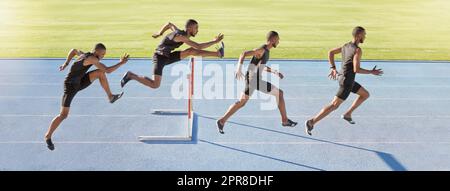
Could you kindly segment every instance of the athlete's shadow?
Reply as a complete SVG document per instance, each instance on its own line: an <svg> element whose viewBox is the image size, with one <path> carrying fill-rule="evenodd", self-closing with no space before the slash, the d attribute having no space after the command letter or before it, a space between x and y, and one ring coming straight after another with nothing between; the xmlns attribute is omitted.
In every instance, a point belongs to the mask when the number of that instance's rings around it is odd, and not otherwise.
<svg viewBox="0 0 450 191"><path fill-rule="evenodd" d="M265 131L282 134L311 140L335 145L361 150L375 153L379 157L393 170L396 171L405 171L407 170L392 154L374 150L361 147L354 146L340 143L338 143L326 140L309 137L281 131L276 130L263 127L261 127L240 123L231 121L227 121L227 123L238 125L249 128L252 128ZM216 121L217 119L212 117L200 115L197 116L207 119L210 119Z"/></svg>
<svg viewBox="0 0 450 191"><path fill-rule="evenodd" d="M308 168L313 170L324 171L324 169L322 169L310 166L297 163L289 161L282 159L277 158L265 155L240 149L231 147L205 140L201 139L198 141L202 142L228 149L245 153L261 157L265 158L282 162L295 165L298 166Z"/></svg>

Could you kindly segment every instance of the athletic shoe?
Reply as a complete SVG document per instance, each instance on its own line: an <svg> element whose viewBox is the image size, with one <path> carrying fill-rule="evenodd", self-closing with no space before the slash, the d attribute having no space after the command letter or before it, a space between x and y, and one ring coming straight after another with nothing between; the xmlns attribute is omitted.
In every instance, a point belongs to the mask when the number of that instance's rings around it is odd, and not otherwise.
<svg viewBox="0 0 450 191"><path fill-rule="evenodd" d="M121 81L121 87L123 88L127 82L128 83L131 79L129 77L129 73L131 72L129 71L125 73Z"/></svg>
<svg viewBox="0 0 450 191"><path fill-rule="evenodd" d="M313 122L311 120L307 120L306 122L305 120L305 131L308 135L312 136L312 132L311 132L313 129L314 128L312 124L311 126L311 122Z"/></svg>
<svg viewBox="0 0 450 191"><path fill-rule="evenodd" d="M55 148L53 143L52 142L51 138L49 139L47 139L45 140L47 145L48 149L53 151Z"/></svg>
<svg viewBox="0 0 450 191"><path fill-rule="evenodd" d="M286 123L282 123L282 126L287 127L295 127L298 123L293 121L289 119L288 120Z"/></svg>
<svg viewBox="0 0 450 191"><path fill-rule="evenodd" d="M346 117L343 115L340 117L345 120L351 124L355 124L355 123L352 119L351 117Z"/></svg>
<svg viewBox="0 0 450 191"><path fill-rule="evenodd" d="M110 103L113 103L119 99L123 96L124 92L123 92L119 94L114 94L111 100L110 99Z"/></svg>
<svg viewBox="0 0 450 191"><path fill-rule="evenodd" d="M225 47L223 42L221 42L221 45L218 49L218 50L220 54L220 56L218 57L223 58L224 56L224 49Z"/></svg>
<svg viewBox="0 0 450 191"><path fill-rule="evenodd" d="M224 134L223 127L224 129L224 125L220 123L220 120L217 120L216 122L219 133Z"/></svg>

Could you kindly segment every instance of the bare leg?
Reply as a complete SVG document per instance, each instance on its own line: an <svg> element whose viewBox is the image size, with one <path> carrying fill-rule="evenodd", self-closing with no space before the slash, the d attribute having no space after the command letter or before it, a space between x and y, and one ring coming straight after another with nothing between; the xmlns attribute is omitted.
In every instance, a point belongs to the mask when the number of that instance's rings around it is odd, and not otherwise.
<svg viewBox="0 0 450 191"><path fill-rule="evenodd" d="M240 100L229 107L227 111L222 118L219 119L219 121L223 126L226 122L231 116L246 104L249 99L249 96L248 96L243 93L242 94Z"/></svg>
<svg viewBox="0 0 450 191"><path fill-rule="evenodd" d="M113 97L113 95L110 89L109 85L105 72L104 72L100 70L94 70L94 71L89 73L89 78L91 82L93 82L97 79L99 79L99 81L102 87L107 95L109 100L111 100Z"/></svg>
<svg viewBox="0 0 450 191"><path fill-rule="evenodd" d="M323 108L315 117L311 119L312 125L314 125L322 119L338 108L343 102L344 100L341 99L335 96L331 103Z"/></svg>
<svg viewBox="0 0 450 191"><path fill-rule="evenodd" d="M277 100L278 106L281 116L282 123L287 123L288 121L288 120L285 103L284 99L284 95L283 91L279 89L276 87L272 86L272 91L268 94L275 96Z"/></svg>
<svg viewBox="0 0 450 191"><path fill-rule="evenodd" d="M63 120L67 118L69 113L70 107L61 107L61 109L60 114L55 117L52 121L45 135L45 139L51 139L53 133L58 127Z"/></svg>
<svg viewBox="0 0 450 191"><path fill-rule="evenodd" d="M130 79L135 80L142 84L151 88L156 89L160 87L161 79L162 81L162 76L158 75L153 75L153 79L151 79L148 77L144 76L140 76L135 74L131 72L128 72L129 77Z"/></svg>
<svg viewBox="0 0 450 191"><path fill-rule="evenodd" d="M369 98L369 93L365 88L361 87L356 94L358 94L359 95L357 99L355 100L351 106L344 114L345 117L349 117L350 118L354 110L358 108L363 102Z"/></svg>
<svg viewBox="0 0 450 191"><path fill-rule="evenodd" d="M214 51L216 52L210 51L200 50L192 48L188 48L188 49L181 51L180 56L181 59L183 59L189 56L195 56L212 57L220 57L220 52L218 51Z"/></svg>

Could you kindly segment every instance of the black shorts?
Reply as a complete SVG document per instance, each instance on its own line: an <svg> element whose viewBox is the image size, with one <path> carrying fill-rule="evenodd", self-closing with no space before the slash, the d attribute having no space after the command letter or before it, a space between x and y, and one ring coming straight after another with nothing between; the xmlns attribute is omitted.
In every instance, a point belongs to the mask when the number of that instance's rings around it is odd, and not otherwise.
<svg viewBox="0 0 450 191"><path fill-rule="evenodd" d="M336 95L339 98L343 100L346 100L350 94L350 92L357 93L362 86L357 82L355 81L351 81L353 82L340 82L339 85L339 89Z"/></svg>
<svg viewBox="0 0 450 191"><path fill-rule="evenodd" d="M70 105L77 92L82 90L92 84L92 83L89 78L89 74L94 71L86 73L81 79L79 83L75 83L67 82L64 83L64 94L62 98L62 106L65 107L70 107Z"/></svg>
<svg viewBox="0 0 450 191"><path fill-rule="evenodd" d="M271 92L272 90L272 84L261 79L259 75L256 75L252 77L249 76L249 72L248 71L245 77L246 79L245 92L244 90L245 95L250 96L252 95L255 90L257 90L267 94Z"/></svg>
<svg viewBox="0 0 450 191"><path fill-rule="evenodd" d="M168 56L161 55L156 53L153 55L153 74L156 75L162 76L163 69L165 66L181 60L180 55L181 52L179 51L173 51L175 52L171 52Z"/></svg>

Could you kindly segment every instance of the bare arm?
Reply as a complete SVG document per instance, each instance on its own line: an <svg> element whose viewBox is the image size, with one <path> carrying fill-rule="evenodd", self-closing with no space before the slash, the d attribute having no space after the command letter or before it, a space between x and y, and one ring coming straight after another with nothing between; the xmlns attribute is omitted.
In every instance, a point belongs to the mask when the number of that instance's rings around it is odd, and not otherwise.
<svg viewBox="0 0 450 191"><path fill-rule="evenodd" d="M128 61L129 56L128 54L124 54L121 58L119 62L116 64L112 66L107 67L107 66L100 62L99 61L99 60L93 57L90 57L88 61L92 62L93 66L94 65L100 70L106 73L111 73L118 69L118 68L124 64Z"/></svg>
<svg viewBox="0 0 450 191"><path fill-rule="evenodd" d="M170 30L175 31L179 29L173 24L169 22L163 26L158 33L153 34L152 36L153 38L157 38L162 35L169 29L172 29Z"/></svg>
<svg viewBox="0 0 450 191"><path fill-rule="evenodd" d="M176 36L174 40L177 42L181 42L185 43L193 48L198 49L200 50L205 49L219 42L223 39L223 34L219 34L214 40L208 42L202 43L198 43L191 40L185 36L179 35Z"/></svg>
<svg viewBox="0 0 450 191"><path fill-rule="evenodd" d="M238 64L241 65L242 65L245 58L245 57L258 55L262 55L264 53L264 49L262 48L257 48L259 49L255 49L248 51L244 51L244 52L240 54L240 56L238 60Z"/></svg>
<svg viewBox="0 0 450 191"><path fill-rule="evenodd" d="M330 66L330 68L334 68L334 69L336 68L335 61L335 55L341 53L342 49L341 47L337 47L333 49L331 49L328 53L328 58Z"/></svg>
<svg viewBox="0 0 450 191"><path fill-rule="evenodd" d="M357 48L353 59L353 69L355 73L366 74L371 74L372 72L371 70L367 70L360 67L360 63L362 55L362 50L359 48Z"/></svg>
<svg viewBox="0 0 450 191"><path fill-rule="evenodd" d="M356 51L356 52L353 59L354 72L356 73L365 74L371 74L379 76L383 74L383 73L382 69L376 69L376 66L371 70L364 69L360 67L360 63L362 55L362 51L359 47Z"/></svg>
<svg viewBox="0 0 450 191"><path fill-rule="evenodd" d="M267 66L264 68L264 71L275 74L276 75L278 75L282 80L284 77L284 75L278 71L277 70L273 70L273 69Z"/></svg>
<svg viewBox="0 0 450 191"><path fill-rule="evenodd" d="M70 52L69 52L65 62L60 66L60 71L63 71L70 63L72 59L76 56L79 56L84 53L83 52L76 49L71 49Z"/></svg>
<svg viewBox="0 0 450 191"><path fill-rule="evenodd" d="M328 76L330 79L335 80L337 79L337 75L338 73L336 69L335 60L335 55L341 53L342 49L341 47L337 47L332 49L328 52L328 59L330 66L330 74Z"/></svg>
<svg viewBox="0 0 450 191"><path fill-rule="evenodd" d="M264 71L268 72L269 73L278 74L279 72L278 71L271 68L267 66L265 66Z"/></svg>
<svg viewBox="0 0 450 191"><path fill-rule="evenodd" d="M245 51L240 55L237 66L236 73L235 75L237 79L243 79L242 67L245 57L258 55L262 55L264 53L264 49L263 48L259 48L257 49L252 50L248 51Z"/></svg>
<svg viewBox="0 0 450 191"><path fill-rule="evenodd" d="M265 65L264 71L268 72L269 73L275 72L277 70L272 70L270 67L266 66Z"/></svg>

